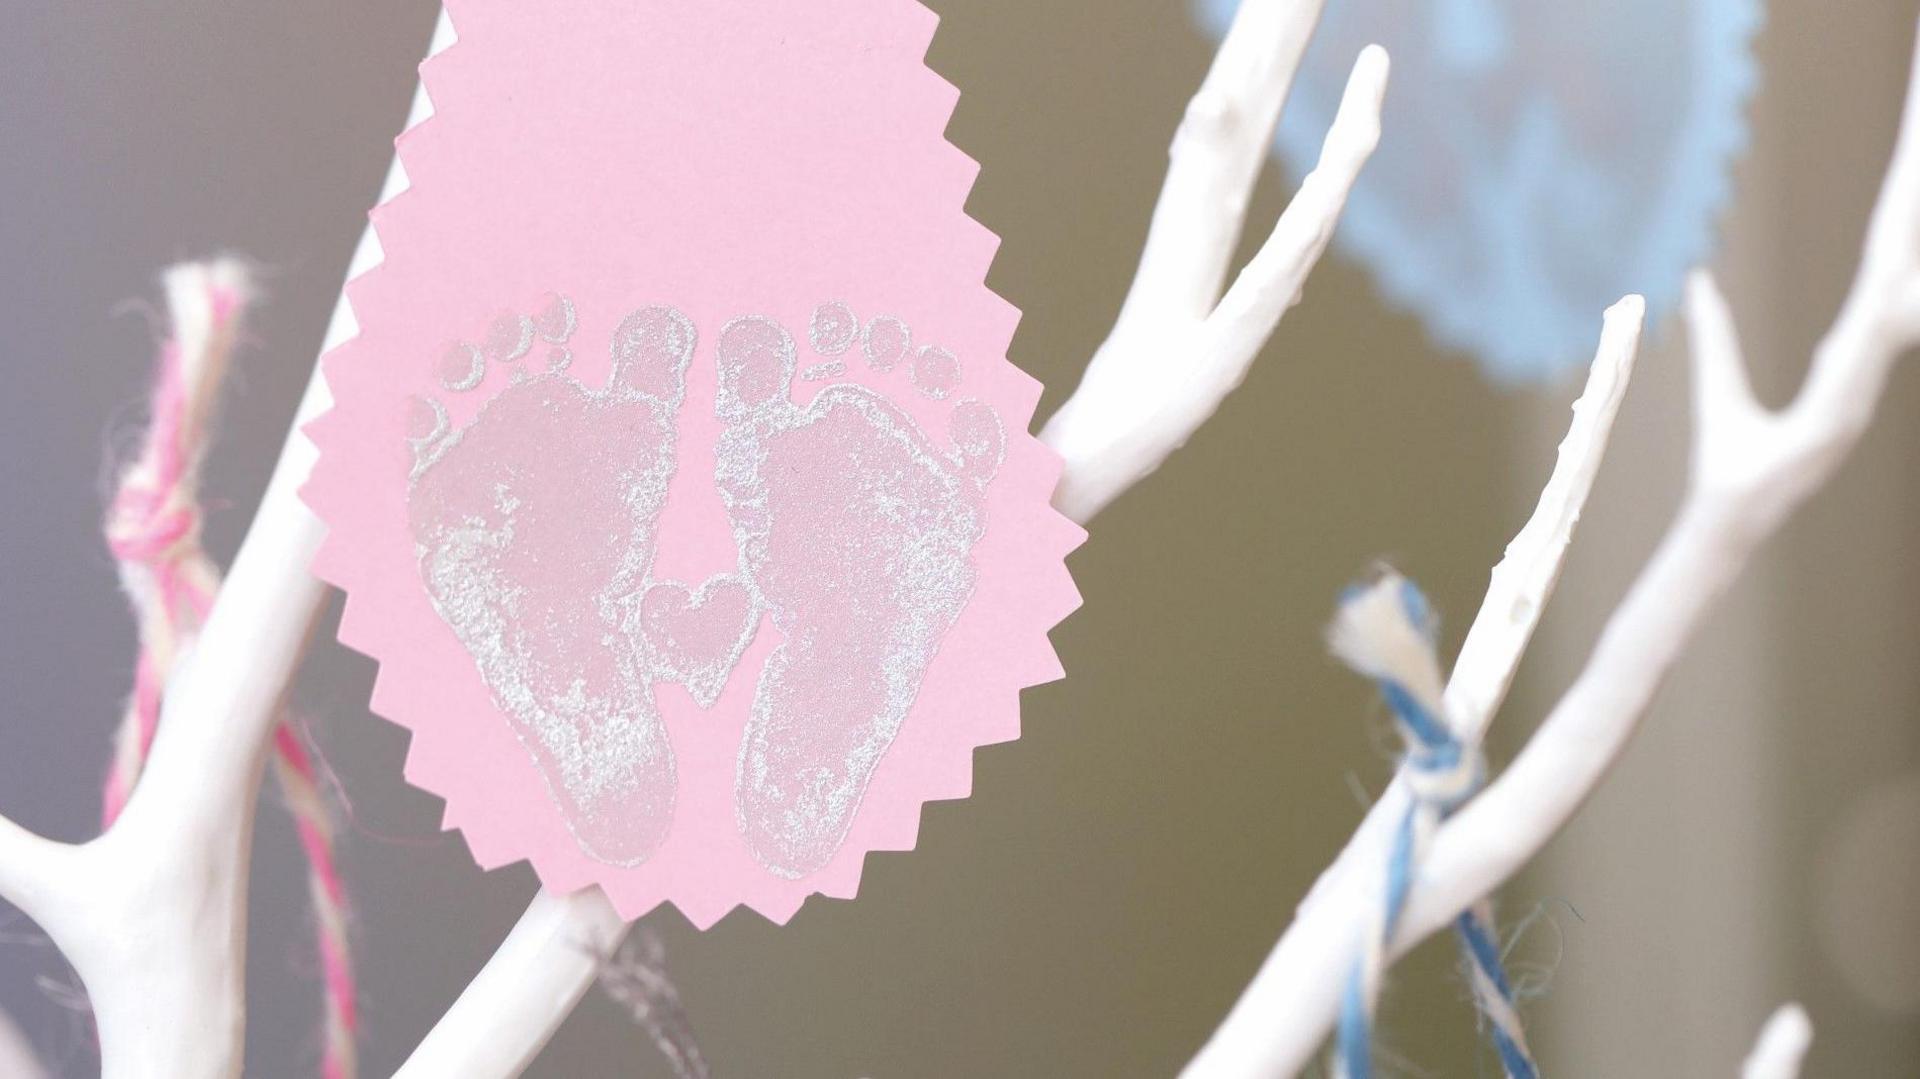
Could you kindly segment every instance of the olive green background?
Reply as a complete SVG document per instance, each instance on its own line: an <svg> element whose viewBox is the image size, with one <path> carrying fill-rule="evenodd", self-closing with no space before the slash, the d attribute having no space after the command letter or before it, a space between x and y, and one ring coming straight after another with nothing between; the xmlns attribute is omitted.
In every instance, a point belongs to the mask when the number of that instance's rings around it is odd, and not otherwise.
<svg viewBox="0 0 1920 1079"><path fill-rule="evenodd" d="M1174 1073L1220 1018L1390 769L1390 733L1367 688L1325 657L1319 634L1335 591L1374 558L1387 555L1429 587L1454 647L1499 554L1545 478L1574 387L1500 392L1382 302L1359 267L1330 256L1241 389L1168 465L1100 517L1071 565L1087 603L1053 635L1070 677L1025 694L1023 739L978 753L974 797L927 808L918 851L871 857L857 902L813 901L785 928L739 912L703 935L670 911L654 918L716 1074L723 1076L1150 1076ZM88 835L133 642L96 529L104 447L132 429L150 347L151 274L168 260L227 248L260 260L268 288L211 466L211 544L230 555L263 484L401 119L434 13L431 2L195 3L7 4L0 42L0 364L0 810L62 839ZM1835 827L1855 794L1916 770L1916 461L1920 384L1903 370L1862 453L1761 558L1684 663L1619 772L1537 870L1502 893L1509 927L1537 914L1516 952L1530 983L1551 969L1549 994L1526 1006L1541 1056L1555 1075L1729 1074L1773 1002L1804 998L1820 1028L1811 1075L1920 1074L1920 1011L1864 1000L1819 940L1823 886L1862 896L1893 963L1920 964L1919 851L1897 848L1861 880L1822 867ZM948 135L983 165L969 210L1005 240L989 284L1026 312L1012 358L1048 385L1043 414L1063 400L1118 309L1162 174L1168 139L1211 54L1179 0L937 0L944 21L928 60L964 92ZM1844 290L1897 116L1916 6L1779 0L1760 44L1767 72L1722 263L1767 399L1784 401ZM401 784L404 736L365 711L372 665L331 643L329 623L295 690L346 796L345 866L356 902L368 1076L390 1073L483 960L535 888L524 867L482 875L438 825L437 801ZM1687 388L1676 326L1655 327L1567 579L1492 745L1502 761L1564 686L1671 511L1684 469ZM256 844L249 1075L312 1075L317 1007L296 848L282 814L269 807ZM1388 1074L1492 1075L1446 945L1428 945L1393 976L1381 1031ZM65 1075L97 1070L84 1021L51 1004L34 980L64 977L57 955L0 913L0 999ZM597 994L589 998L530 1073L550 1078L665 1074L642 1035ZM1270 169L1249 213L1255 243L1285 201Z"/></svg>

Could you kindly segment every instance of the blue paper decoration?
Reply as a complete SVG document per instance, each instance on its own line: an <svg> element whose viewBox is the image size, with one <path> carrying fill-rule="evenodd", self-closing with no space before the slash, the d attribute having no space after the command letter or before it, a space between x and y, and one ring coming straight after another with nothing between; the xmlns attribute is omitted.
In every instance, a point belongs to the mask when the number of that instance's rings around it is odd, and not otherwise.
<svg viewBox="0 0 1920 1079"><path fill-rule="evenodd" d="M1336 241L1371 268L1391 301L1417 312L1440 344L1474 354L1489 375L1502 382L1548 379L1590 359L1602 310L1627 292L1643 293L1655 318L1675 306L1686 271L1708 255L1718 211L1728 196L1730 163L1745 146L1744 106L1757 80L1749 43L1763 16L1756 0L1329 0L1278 127L1277 150L1295 180L1312 167L1357 52L1371 41L1385 45L1394 60L1381 143L1352 196ZM1215 37L1224 33L1238 0L1196 0L1199 19Z"/></svg>

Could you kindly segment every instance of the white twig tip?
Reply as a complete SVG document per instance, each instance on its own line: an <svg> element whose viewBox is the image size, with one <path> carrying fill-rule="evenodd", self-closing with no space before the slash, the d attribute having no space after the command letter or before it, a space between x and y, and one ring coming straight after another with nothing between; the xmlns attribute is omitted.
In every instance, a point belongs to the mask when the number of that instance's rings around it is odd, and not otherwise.
<svg viewBox="0 0 1920 1079"><path fill-rule="evenodd" d="M1814 1029L1805 1010L1797 1002L1782 1005L1775 1011L1763 1028L1752 1051L1743 1065L1742 1079L1797 1079L1804 1057L1810 1046Z"/></svg>

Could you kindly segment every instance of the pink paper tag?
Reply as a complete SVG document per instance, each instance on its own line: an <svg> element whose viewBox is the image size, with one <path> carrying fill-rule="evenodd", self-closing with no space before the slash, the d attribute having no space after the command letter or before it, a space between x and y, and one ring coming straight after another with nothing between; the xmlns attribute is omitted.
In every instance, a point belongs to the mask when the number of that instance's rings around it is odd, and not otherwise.
<svg viewBox="0 0 1920 1079"><path fill-rule="evenodd" d="M386 261L348 286L361 333L323 361L336 406L309 428L322 456L305 496L331 529L315 570L349 592L341 640L381 661L373 708L414 732L407 777L438 796L484 867L528 858L551 891L599 884L629 918L669 899L703 927L741 903L784 922L810 893L853 896L866 851L912 847L923 802L968 794L974 748L1018 736L1018 690L1060 675L1045 632L1079 602L1062 560L1084 535L1048 506L1060 465L1027 431L1040 387L1004 359L1017 313L983 286L996 239L962 212L976 166L941 135L957 94L921 62L936 19L913 0L527 3L449 0L457 42L421 68L435 114L398 142L411 187L373 212Z"/></svg>

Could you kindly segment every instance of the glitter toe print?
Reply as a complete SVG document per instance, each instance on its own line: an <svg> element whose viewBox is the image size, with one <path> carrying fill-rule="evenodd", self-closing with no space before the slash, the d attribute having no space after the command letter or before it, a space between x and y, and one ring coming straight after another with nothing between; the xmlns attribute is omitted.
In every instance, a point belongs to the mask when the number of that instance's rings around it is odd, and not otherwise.
<svg viewBox="0 0 1920 1079"><path fill-rule="evenodd" d="M347 593L339 638L380 662L371 708L410 731L407 780L445 800L444 820L485 868L526 860L555 894L597 885L628 919L668 901L701 927L741 905L782 923L810 896L853 897L868 852L913 848L924 803L968 795L977 748L1018 737L1020 690L1061 675L1046 633L1079 602L1063 559L1084 535L1049 506L1060 464L1029 432L1041 387L1005 359L1018 313L983 284L998 239L962 212L977 167L943 138L956 92L922 63L936 20L914 0L513 3L508 0L447 0L456 41L421 67L434 112L397 143L409 186L372 212L383 260L347 286L357 334L322 359L333 407L307 428L321 456L303 495L329 530L313 569Z"/></svg>

